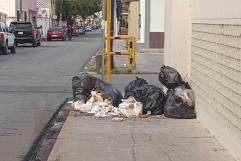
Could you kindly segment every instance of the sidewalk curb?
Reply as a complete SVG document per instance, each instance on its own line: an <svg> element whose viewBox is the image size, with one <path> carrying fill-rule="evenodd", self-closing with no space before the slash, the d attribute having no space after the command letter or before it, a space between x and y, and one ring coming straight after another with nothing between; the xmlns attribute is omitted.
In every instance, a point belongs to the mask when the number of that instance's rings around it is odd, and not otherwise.
<svg viewBox="0 0 241 161"><path fill-rule="evenodd" d="M82 66L80 70L82 70L79 72L88 72L88 66L93 59L95 59L96 56L100 51L101 53L102 47L99 47L92 55L88 61Z"/></svg>
<svg viewBox="0 0 241 161"><path fill-rule="evenodd" d="M48 157L47 161L58 161L60 159L59 156L59 151L62 144L64 140L65 137L66 139L67 135L67 127L69 127L70 122L71 118L70 115L68 115L66 120L65 121L63 126L56 140L55 144L54 144L50 153Z"/></svg>
<svg viewBox="0 0 241 161"><path fill-rule="evenodd" d="M41 131L40 133L34 142L31 148L27 153L24 158L23 161L28 161L35 160L39 151L41 148L41 146L46 136L46 134L51 127L53 127L53 123L54 124L56 119L58 115L67 103L67 102L69 99L70 98L66 98L56 111L49 120L47 124L45 126ZM61 132L61 127L60 130Z"/></svg>

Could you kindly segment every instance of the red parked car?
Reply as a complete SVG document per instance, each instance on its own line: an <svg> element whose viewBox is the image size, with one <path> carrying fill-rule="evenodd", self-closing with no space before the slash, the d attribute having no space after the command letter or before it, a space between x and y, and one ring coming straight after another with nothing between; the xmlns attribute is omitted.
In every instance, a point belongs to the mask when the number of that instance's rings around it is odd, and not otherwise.
<svg viewBox="0 0 241 161"><path fill-rule="evenodd" d="M52 27L48 30L47 35L47 41L51 41L53 39L62 39L64 41L66 40L67 36L66 30L62 27Z"/></svg>

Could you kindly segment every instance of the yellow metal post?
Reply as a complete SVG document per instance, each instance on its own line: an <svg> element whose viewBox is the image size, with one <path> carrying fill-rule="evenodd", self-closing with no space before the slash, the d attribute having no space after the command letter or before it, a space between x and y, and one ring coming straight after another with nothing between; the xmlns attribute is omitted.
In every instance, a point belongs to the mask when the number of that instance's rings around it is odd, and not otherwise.
<svg viewBox="0 0 241 161"><path fill-rule="evenodd" d="M136 69L136 39L137 38L133 37L133 62L134 66L133 64L134 67L132 68Z"/></svg>
<svg viewBox="0 0 241 161"><path fill-rule="evenodd" d="M106 52L107 50L106 57L106 66L107 80L110 84L111 82L111 0L106 0L106 14L107 18L106 16L107 20L107 42L106 46L107 48Z"/></svg>

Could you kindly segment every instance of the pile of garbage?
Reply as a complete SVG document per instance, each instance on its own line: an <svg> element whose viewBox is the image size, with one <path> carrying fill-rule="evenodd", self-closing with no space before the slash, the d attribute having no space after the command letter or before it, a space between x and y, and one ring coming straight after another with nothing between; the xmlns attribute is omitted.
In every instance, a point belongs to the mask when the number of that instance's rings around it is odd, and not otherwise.
<svg viewBox="0 0 241 161"><path fill-rule="evenodd" d="M162 88L152 85L148 84L148 82L142 78L137 78L129 83L125 88L125 96L123 97L120 91L114 88L112 85L105 82L98 78L86 73L82 73L78 76L73 77L72 81L73 95L74 101L71 106L74 111L78 111L82 113L90 114L100 118L109 117L115 117L114 119L126 117L147 117L150 115L161 115L163 114L167 117L178 119L191 119L196 118L195 109L195 96L193 91L187 82L183 81L180 75L175 69L168 66L162 66L159 76L159 81L166 87L161 89Z"/></svg>
<svg viewBox="0 0 241 161"><path fill-rule="evenodd" d="M188 82L183 81L181 76L176 69L173 68L168 66L162 66L159 75L159 81L168 89L166 93L167 93L167 100L164 107L164 115L167 117L178 119L192 119L196 118L195 107L195 96L193 91L188 83Z"/></svg>
<svg viewBox="0 0 241 161"><path fill-rule="evenodd" d="M75 111L79 111L83 113L92 114L96 117L101 117L101 118L110 116L135 117L139 117L142 113L142 104L133 97L129 97L124 100L121 92L109 84L96 77L90 75L86 73L83 73L79 76L75 76L72 80L72 86L73 90L74 102L70 107Z"/></svg>

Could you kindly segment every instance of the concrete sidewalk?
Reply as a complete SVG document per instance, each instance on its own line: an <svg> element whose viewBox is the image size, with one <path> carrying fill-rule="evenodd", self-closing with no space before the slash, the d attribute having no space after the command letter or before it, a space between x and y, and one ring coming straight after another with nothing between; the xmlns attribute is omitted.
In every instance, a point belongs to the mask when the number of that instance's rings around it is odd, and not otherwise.
<svg viewBox="0 0 241 161"><path fill-rule="evenodd" d="M164 65L164 53L161 53L155 52L153 53L137 53L136 58L136 63L137 61L136 67L136 71L139 73L152 74L156 73L155 74L159 73L160 69L161 66ZM124 68L122 67L127 67L129 64L129 60L128 56L122 56L116 55L118 56L114 56L115 67Z"/></svg>
<svg viewBox="0 0 241 161"><path fill-rule="evenodd" d="M110 118L98 119L93 116L79 116L76 114L70 114L59 136L49 157L48 161L235 161L233 158L201 124L196 120L180 120L168 119L164 117L157 118L153 117L145 119L126 119L122 122L115 122ZM151 84L162 86L158 81L158 76L156 75L113 75L113 86L123 91L126 85L137 76L141 77L147 80Z"/></svg>

